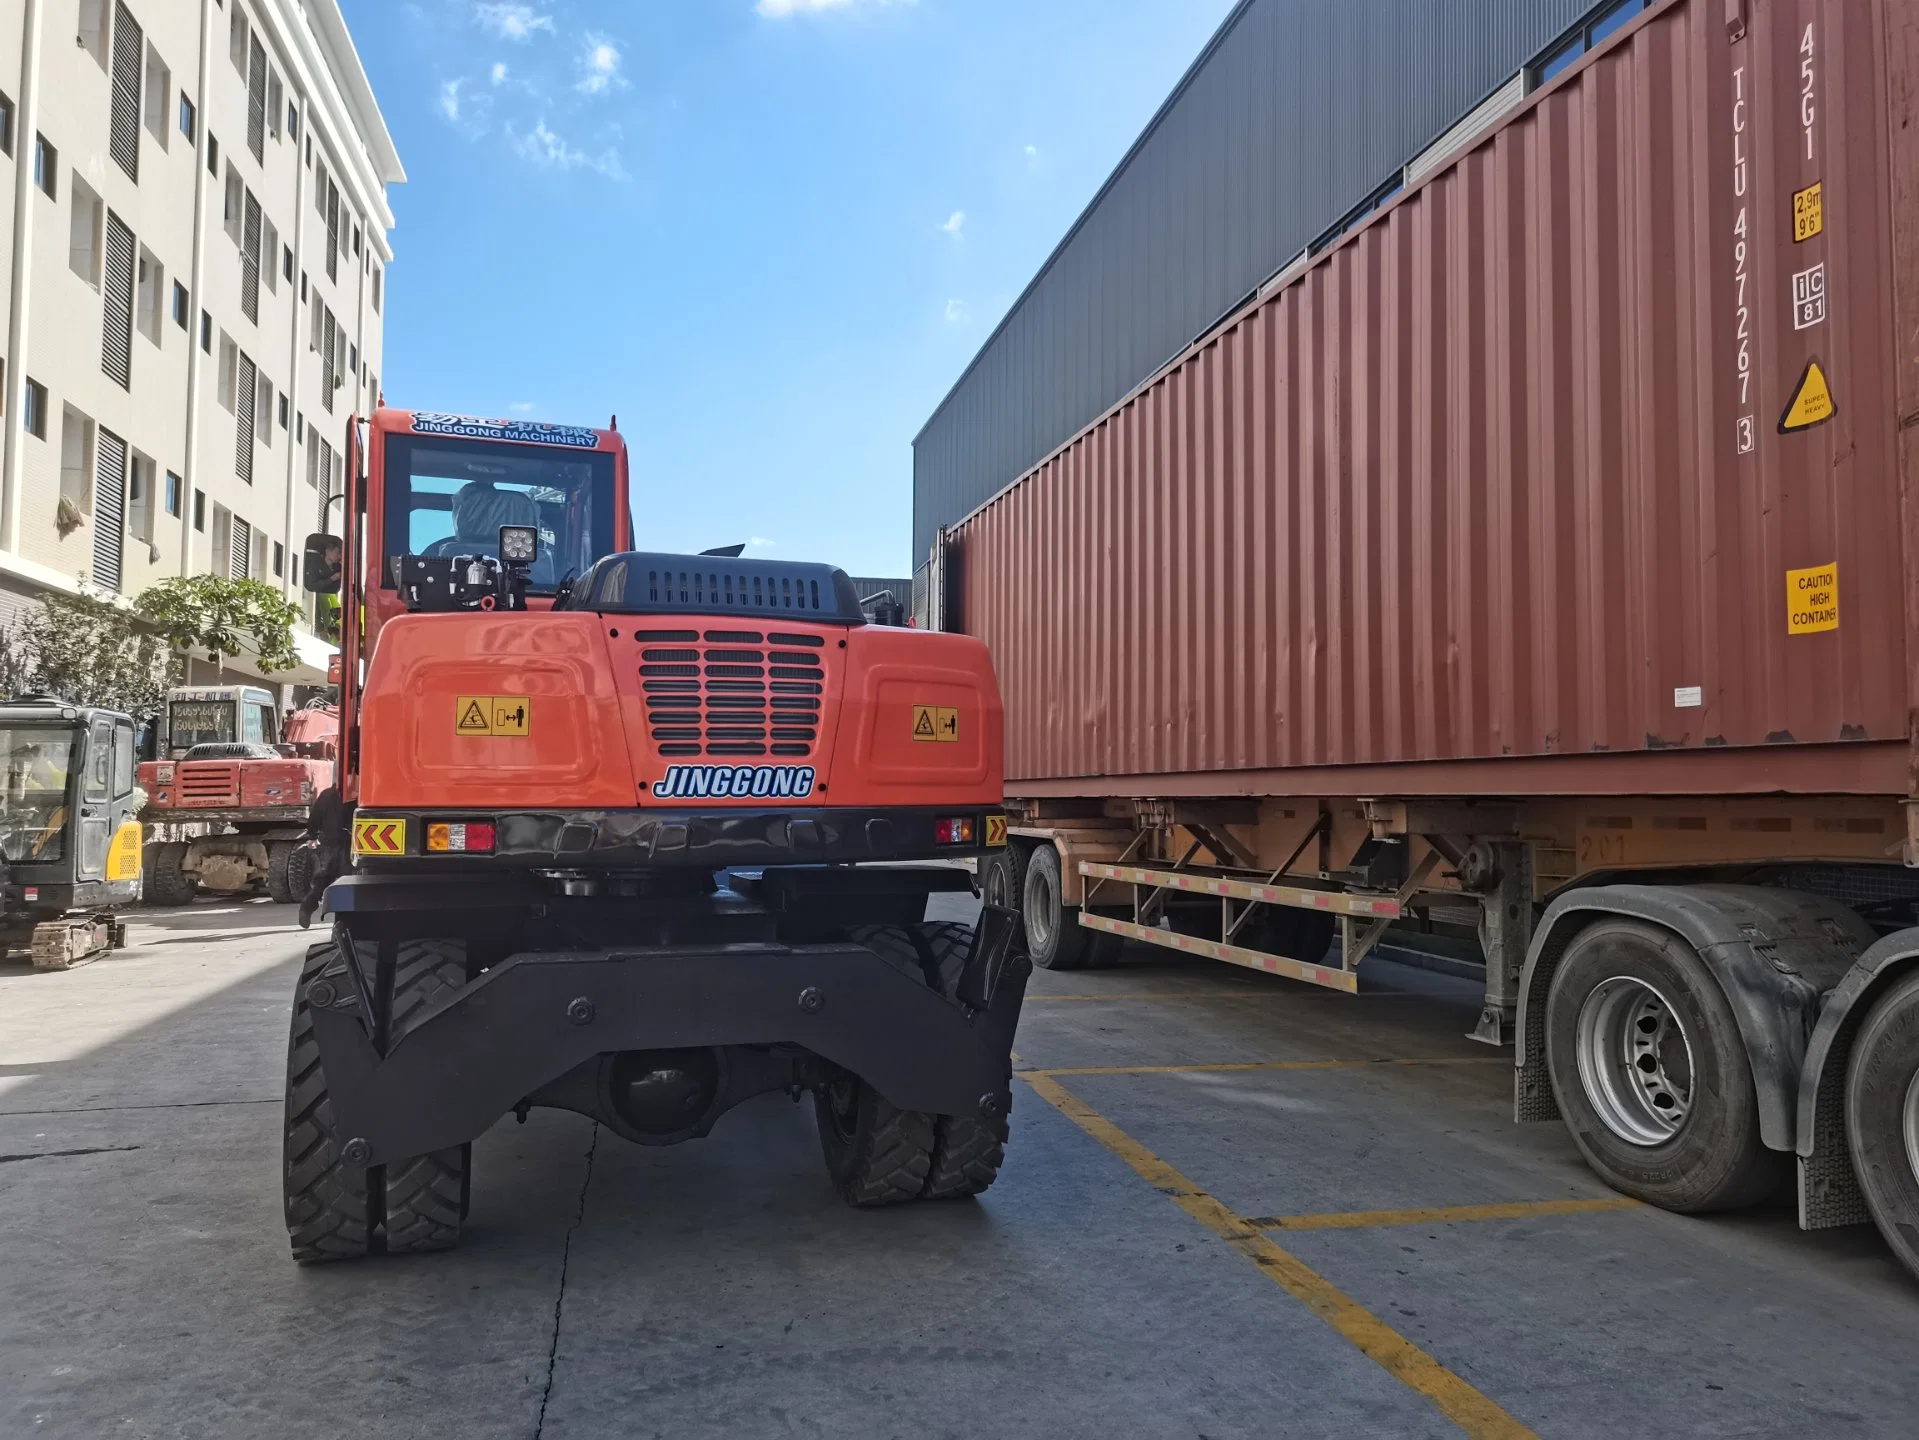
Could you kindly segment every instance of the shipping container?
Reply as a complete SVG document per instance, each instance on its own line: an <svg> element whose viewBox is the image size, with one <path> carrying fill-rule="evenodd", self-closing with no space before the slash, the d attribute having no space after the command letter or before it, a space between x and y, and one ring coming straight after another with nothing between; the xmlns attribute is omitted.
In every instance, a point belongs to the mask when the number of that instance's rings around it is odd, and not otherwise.
<svg viewBox="0 0 1919 1440"><path fill-rule="evenodd" d="M1161 944L1348 991L1389 927L1434 906L1475 905L1487 965L1481 1040L1516 1043L1518 1117L1567 1118L1590 1164L1619 1189L1674 1210L1724 1208L1761 1199L1796 1154L1803 1224L1875 1219L1910 1265L1919 1260L1919 969L1915 639L1919 626L1919 7L1902 0L1663 0L1269 295L1255 301L941 538L933 590L939 623L985 638L1000 670L1015 845L982 872L987 898L1023 910L1034 960L1063 967L1098 961L1117 937Z"/></svg>

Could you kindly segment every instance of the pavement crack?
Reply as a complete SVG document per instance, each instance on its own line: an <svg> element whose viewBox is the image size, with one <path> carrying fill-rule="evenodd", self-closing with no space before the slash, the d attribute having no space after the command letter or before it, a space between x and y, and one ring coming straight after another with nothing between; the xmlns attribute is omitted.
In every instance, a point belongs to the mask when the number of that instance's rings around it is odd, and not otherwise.
<svg viewBox="0 0 1919 1440"><path fill-rule="evenodd" d="M583 1220L596 1155L599 1126L595 1120L585 1158L585 1170L574 1216L568 1227L564 1241L558 1291L555 1302L546 1376L540 1403L533 1440L541 1440L554 1382L570 1263L570 1254L573 1237Z"/></svg>
<svg viewBox="0 0 1919 1440"><path fill-rule="evenodd" d="M38 1159L94 1155L98 1154L137 1150L144 1147L136 1144L78 1148L52 1151L0 1154L0 1164Z"/></svg>

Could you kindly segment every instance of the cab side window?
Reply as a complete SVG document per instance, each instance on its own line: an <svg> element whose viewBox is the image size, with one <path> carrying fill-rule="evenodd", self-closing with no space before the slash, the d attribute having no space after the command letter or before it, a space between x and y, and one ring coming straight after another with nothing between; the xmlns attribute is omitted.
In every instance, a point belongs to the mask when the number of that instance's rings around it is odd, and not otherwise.
<svg viewBox="0 0 1919 1440"><path fill-rule="evenodd" d="M113 737L113 796L120 799L131 793L135 785L136 763L135 730L129 725L115 725Z"/></svg>
<svg viewBox="0 0 1919 1440"><path fill-rule="evenodd" d="M267 707L254 702L247 702L244 707L242 740L249 743L270 743L269 727L270 723L267 717Z"/></svg>
<svg viewBox="0 0 1919 1440"><path fill-rule="evenodd" d="M113 727L109 721L99 720L93 724L89 735L86 789L86 799L103 801L108 799L113 766Z"/></svg>

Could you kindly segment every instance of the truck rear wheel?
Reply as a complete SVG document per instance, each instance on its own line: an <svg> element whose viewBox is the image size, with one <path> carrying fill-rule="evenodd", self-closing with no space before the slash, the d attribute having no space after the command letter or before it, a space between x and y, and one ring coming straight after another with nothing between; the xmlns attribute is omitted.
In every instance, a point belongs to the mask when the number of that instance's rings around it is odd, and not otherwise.
<svg viewBox="0 0 1919 1440"><path fill-rule="evenodd" d="M816 1105L823 1152L836 1190L848 1204L863 1207L981 1194L997 1179L1008 1134L1006 1117L938 1116L898 1108L858 1077L842 1073L816 1096ZM875 926L854 928L848 938L871 949L889 964L952 996L971 946L971 931L964 925L941 922L911 926Z"/></svg>
<svg viewBox="0 0 1919 1440"><path fill-rule="evenodd" d="M1692 1213L1741 1208L1756 1203L1776 1189L1784 1177L1787 1157L1767 1149L1761 1141L1756 1093L1744 1044L1729 1004L1695 951L1672 933L1639 922L1620 920L1595 924L1573 939L1552 977L1545 1015L1547 1063L1558 1104L1576 1143L1592 1169L1617 1190L1669 1211Z"/></svg>
<svg viewBox="0 0 1919 1440"><path fill-rule="evenodd" d="M146 903L158 906L182 906L192 902L198 885L193 875L183 867L189 845L184 842L158 842L151 849L150 859L144 878L142 896Z"/></svg>
<svg viewBox="0 0 1919 1440"><path fill-rule="evenodd" d="M268 847L268 861L267 886L270 897L276 903L287 904L296 902L301 896L291 888L290 864L293 855L299 847L291 842L280 841L270 843Z"/></svg>
<svg viewBox="0 0 1919 1440"><path fill-rule="evenodd" d="M1910 1271L1919 1276L1919 974L1896 985L1871 1011L1853 1046L1846 1077L1846 1126L1856 1176L1874 1221L1892 1251Z"/></svg>
<svg viewBox="0 0 1919 1440"><path fill-rule="evenodd" d="M1050 844L1042 844L1034 850L1025 868L1022 909L1028 954L1034 965L1051 970L1070 970L1084 967L1090 958L1092 933L1079 924L1079 907L1068 906L1063 903L1062 867L1058 850Z"/></svg>
<svg viewBox="0 0 1919 1440"><path fill-rule="evenodd" d="M345 985L346 967L335 942L310 947L295 996L289 1045L282 1197L294 1258L301 1263L356 1258L372 1252L412 1253L450 1249L458 1243L469 1195L470 1146L459 1146L383 1166L357 1166L346 1162L312 1026L307 992L324 973ZM384 1005L390 1049L434 1001L464 985L467 975L465 944L457 939L403 941L398 947Z"/></svg>

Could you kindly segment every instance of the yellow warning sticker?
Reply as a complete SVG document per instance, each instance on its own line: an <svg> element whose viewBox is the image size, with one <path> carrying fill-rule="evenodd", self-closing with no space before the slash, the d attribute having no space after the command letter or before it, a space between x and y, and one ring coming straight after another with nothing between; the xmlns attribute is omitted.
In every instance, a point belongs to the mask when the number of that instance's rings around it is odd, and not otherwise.
<svg viewBox="0 0 1919 1440"><path fill-rule="evenodd" d="M1786 571L1789 634L1806 634L1836 630L1839 626L1837 562L1821 566Z"/></svg>
<svg viewBox="0 0 1919 1440"><path fill-rule="evenodd" d="M1836 403L1818 358L1808 362L1779 421L1778 430L1780 434L1788 434L1818 426L1833 418L1836 413Z"/></svg>
<svg viewBox="0 0 1919 1440"><path fill-rule="evenodd" d="M956 708L916 705L913 709L912 739L917 742L957 742L959 738L959 712Z"/></svg>
<svg viewBox="0 0 1919 1440"><path fill-rule="evenodd" d="M988 814L985 820L985 846L990 847L1004 847L1007 842L1007 817L1002 814Z"/></svg>
<svg viewBox="0 0 1919 1440"><path fill-rule="evenodd" d="M1793 229L1795 243L1802 243L1821 234L1823 230L1823 198L1821 182L1815 182L1810 186L1794 192L1792 199L1793 211Z"/></svg>
<svg viewBox="0 0 1919 1440"><path fill-rule="evenodd" d="M462 695L455 698L455 734L461 736L486 736L524 738L528 736L530 723L530 698L523 696L478 696Z"/></svg>
<svg viewBox="0 0 1919 1440"><path fill-rule="evenodd" d="M406 821L401 819L355 817L353 824L353 848L356 855L404 855L406 846Z"/></svg>

